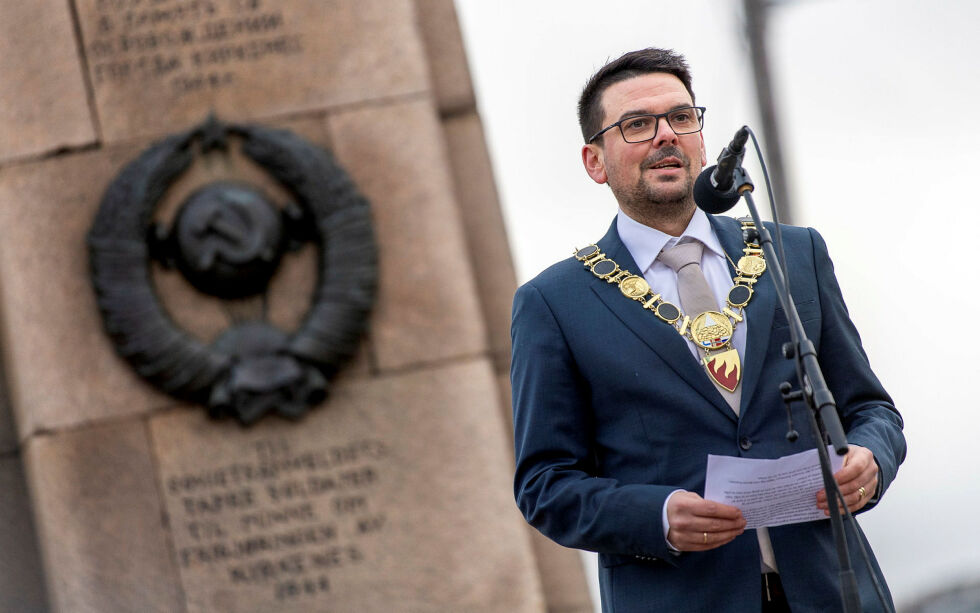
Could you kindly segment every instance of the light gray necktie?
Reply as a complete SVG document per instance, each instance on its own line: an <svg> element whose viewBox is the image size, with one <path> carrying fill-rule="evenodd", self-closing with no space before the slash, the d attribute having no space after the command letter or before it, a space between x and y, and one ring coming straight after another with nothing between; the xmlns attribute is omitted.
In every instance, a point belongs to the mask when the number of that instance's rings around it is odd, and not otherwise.
<svg viewBox="0 0 980 613"><path fill-rule="evenodd" d="M698 241L680 243L662 251L658 258L677 273L678 292L683 310L688 315L693 318L706 311L719 311L718 302L700 266L704 244ZM759 528L757 533L762 561L762 572L772 572L777 570L775 558L767 528ZM739 415L740 405L741 386L736 387L735 392L730 392L719 385L712 378L708 377L718 390L735 413Z"/></svg>
<svg viewBox="0 0 980 613"><path fill-rule="evenodd" d="M661 252L658 258L677 273L678 292L684 313L693 318L707 311L720 312L718 301L708 283L700 266L704 244L698 241L680 243ZM709 378L735 413L739 415L741 386L736 387L734 392L729 392L709 376Z"/></svg>

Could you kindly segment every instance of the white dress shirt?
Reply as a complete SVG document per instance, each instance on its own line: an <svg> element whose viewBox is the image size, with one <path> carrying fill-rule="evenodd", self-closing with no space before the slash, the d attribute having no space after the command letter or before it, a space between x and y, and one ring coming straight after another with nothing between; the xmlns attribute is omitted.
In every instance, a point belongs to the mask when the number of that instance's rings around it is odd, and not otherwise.
<svg viewBox="0 0 980 613"><path fill-rule="evenodd" d="M678 238L640 223L621 210L617 214L617 231L653 292L661 294L663 299L673 304L683 311L678 292L676 272L657 258L661 251L683 241L697 240L705 245L700 265L719 305L719 311L726 306L726 299L729 291L734 285L728 259L705 213L697 208L687 227ZM747 319L736 325L731 344L743 360L746 340ZM666 500L662 512L662 522L665 539L669 529L667 506L671 496L682 490L678 489L671 493ZM689 338L685 337L692 354L700 363L704 353ZM768 534L764 534L766 546L771 547L768 543ZM685 313L693 318L696 313ZM668 540L667 545L676 550Z"/></svg>
<svg viewBox="0 0 980 613"><path fill-rule="evenodd" d="M674 237L636 221L620 210L617 217L617 229L621 239L629 251L644 277L654 292L661 294L664 300L673 304L683 311L678 294L676 273L657 257L663 249L671 247L682 241L698 240L705 245L701 263L701 267L719 305L719 313L725 305L728 292L734 285L728 259L705 213L697 208L695 214L680 237ZM732 344L742 359L744 355L747 321L742 321L735 327ZM704 354L689 338L685 337L692 354L700 362ZM699 313L685 313L693 318Z"/></svg>

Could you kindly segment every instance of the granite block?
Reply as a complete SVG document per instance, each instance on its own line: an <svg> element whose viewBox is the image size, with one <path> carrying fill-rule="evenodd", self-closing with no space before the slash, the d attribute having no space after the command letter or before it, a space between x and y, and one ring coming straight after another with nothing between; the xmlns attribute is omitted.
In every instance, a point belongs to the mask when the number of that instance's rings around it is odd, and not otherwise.
<svg viewBox="0 0 980 613"><path fill-rule="evenodd" d="M420 33L424 43L430 71L433 90L440 113L447 115L475 108L475 98L466 57L465 50L453 0L416 0Z"/></svg>
<svg viewBox="0 0 980 613"><path fill-rule="evenodd" d="M510 443L513 443L513 422L512 399L509 371L504 371L496 370L496 375L498 392L501 399L500 406L502 417L502 422L508 434ZM513 461L511 465L513 468Z"/></svg>
<svg viewBox="0 0 980 613"><path fill-rule="evenodd" d="M0 299L9 397L16 416L21 440L37 429L49 429L103 418L137 414L173 402L143 383L116 354L105 334L90 282L86 236L104 190L114 175L138 150L130 146L90 152L5 168L0 174L0 227L16 229L4 234L0 247Z"/></svg>
<svg viewBox="0 0 980 613"><path fill-rule="evenodd" d="M68 613L178 613L185 610L167 532L167 522L159 492L145 423L137 418L74 430L35 436L26 443L26 461L29 482L34 501L42 553L53 611Z"/></svg>
<svg viewBox="0 0 980 613"><path fill-rule="evenodd" d="M595 609L592 601L584 571L582 556L578 550L566 548L550 540L532 527L528 526L532 547L537 564L548 613L594 613Z"/></svg>
<svg viewBox="0 0 980 613"><path fill-rule="evenodd" d="M483 313L486 322L491 353L506 360L510 353L510 333L511 305L516 286L516 275L508 243L506 230L480 120L474 112L445 119L444 124L456 194Z"/></svg>
<svg viewBox="0 0 980 613"><path fill-rule="evenodd" d="M13 453L18 449L18 436L6 387L6 382L0 377L0 456Z"/></svg>
<svg viewBox="0 0 980 613"><path fill-rule="evenodd" d="M17 455L0 456L0 537L0 611L22 613L46 613L48 609L46 593L35 528L31 511L31 504L23 472L23 464Z"/></svg>
<svg viewBox="0 0 980 613"><path fill-rule="evenodd" d="M526 524L528 535L532 548L549 613L592 613L594 610L583 567L581 555L578 551L561 546L544 536L533 527ZM511 390L508 371L497 371L496 378L501 401L504 423L512 444L513 423L511 407ZM514 462L511 444L509 468L513 470Z"/></svg>
<svg viewBox="0 0 980 613"><path fill-rule="evenodd" d="M0 162L12 158L34 155L66 147L80 146L94 142L97 137L88 103L69 4L63 0L38 0L30 2L4 2L0 22L0 152Z"/></svg>
<svg viewBox="0 0 980 613"><path fill-rule="evenodd" d="M413 100L350 110L328 116L331 138L338 156L372 204L380 261L379 301L372 320L371 341L378 367L383 371L486 352L486 335L461 220L454 196L440 123L429 98L422 97Z"/></svg>

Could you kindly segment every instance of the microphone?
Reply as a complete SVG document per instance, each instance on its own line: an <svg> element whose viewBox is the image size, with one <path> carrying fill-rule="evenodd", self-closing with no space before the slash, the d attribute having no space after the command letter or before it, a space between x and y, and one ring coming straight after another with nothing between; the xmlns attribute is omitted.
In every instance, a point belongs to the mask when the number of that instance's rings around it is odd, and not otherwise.
<svg viewBox="0 0 980 613"><path fill-rule="evenodd" d="M734 207L741 195L734 187L734 172L741 164L745 151L744 147L749 134L747 126L743 126L736 133L733 139L723 150L719 156L716 164L705 169L696 180L693 191L694 198L698 207L710 214L720 214Z"/></svg>

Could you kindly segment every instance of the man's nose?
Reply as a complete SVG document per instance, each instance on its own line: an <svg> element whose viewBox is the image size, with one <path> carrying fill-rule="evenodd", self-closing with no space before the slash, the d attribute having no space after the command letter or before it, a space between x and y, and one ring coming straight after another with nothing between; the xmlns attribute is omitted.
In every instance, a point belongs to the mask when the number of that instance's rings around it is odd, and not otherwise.
<svg viewBox="0 0 980 613"><path fill-rule="evenodd" d="M677 136L670 125L666 117L657 117L657 128L655 136L653 140L653 145L658 147L666 145L675 145L677 142Z"/></svg>

